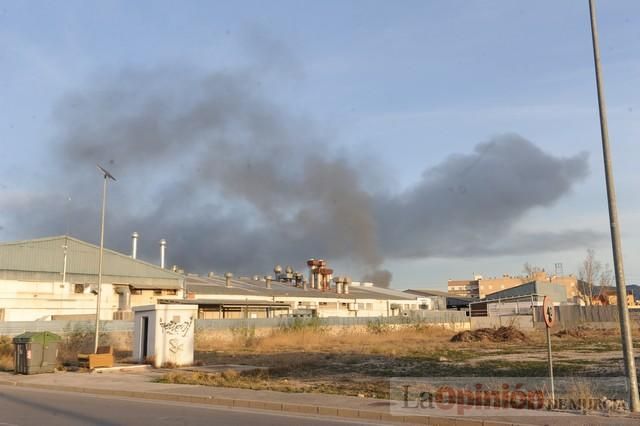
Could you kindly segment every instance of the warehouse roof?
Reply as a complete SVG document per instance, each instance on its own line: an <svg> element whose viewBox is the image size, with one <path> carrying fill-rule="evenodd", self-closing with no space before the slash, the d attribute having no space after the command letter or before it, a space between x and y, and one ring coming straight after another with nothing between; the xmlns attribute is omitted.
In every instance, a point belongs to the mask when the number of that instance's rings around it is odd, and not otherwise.
<svg viewBox="0 0 640 426"><path fill-rule="evenodd" d="M496 300L506 298L525 296L534 295L549 296L556 302L567 301L566 288L562 284L558 284L541 281L532 281L511 288L502 290L486 295L484 301Z"/></svg>
<svg viewBox="0 0 640 426"><path fill-rule="evenodd" d="M395 300L415 300L416 296L399 291L371 286L351 285L348 294L337 294L334 289L323 292L317 289L308 288L307 290L289 283L271 281L271 289L267 289L265 281L245 279L231 279L231 287L227 288L225 278L216 275L202 277L186 276L187 291L200 295L227 295L272 297L276 296L283 297L300 297L341 299L350 300L356 299Z"/></svg>
<svg viewBox="0 0 640 426"><path fill-rule="evenodd" d="M210 305L219 305L229 307L243 307L247 306L256 307L256 306L263 307L269 307L290 308L290 304L279 302L273 302L261 300L226 299L159 299L158 304L187 304L203 306Z"/></svg>
<svg viewBox="0 0 640 426"><path fill-rule="evenodd" d="M64 265L65 245L67 256L67 274L71 280L82 282L95 282L98 274L99 246L68 236L52 237L4 243L0 243L0 277L19 279L52 280L62 275ZM155 265L142 261L112 250L105 249L103 260L103 274L106 282L128 283L137 288L166 288L177 289L182 287L183 276Z"/></svg>

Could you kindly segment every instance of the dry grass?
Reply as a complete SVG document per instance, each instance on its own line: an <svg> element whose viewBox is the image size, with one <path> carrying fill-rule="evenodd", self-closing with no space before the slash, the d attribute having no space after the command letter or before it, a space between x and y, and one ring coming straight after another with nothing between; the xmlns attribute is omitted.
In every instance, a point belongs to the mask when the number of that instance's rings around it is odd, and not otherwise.
<svg viewBox="0 0 640 426"><path fill-rule="evenodd" d="M239 372L231 369L220 373L214 373L192 372L188 373L180 372L169 372L158 380L163 383L186 384L259 390L269 390L282 392L305 393L317 393L336 394L354 396L362 396L387 399L391 396L388 382L380 380L369 381L365 383L361 382L338 381L334 382L312 381L307 382L274 376L267 370L252 370Z"/></svg>
<svg viewBox="0 0 640 426"><path fill-rule="evenodd" d="M370 328L362 327L348 327L336 329L322 328L304 328L289 330L276 329L265 335L259 337L252 331L234 333L234 338L226 341L214 337L200 336L196 342L196 350L201 351L217 351L262 354L266 353L287 352L359 353L394 356L411 355L440 347L448 342L454 332L440 327L418 326L413 325L373 332Z"/></svg>
<svg viewBox="0 0 640 426"><path fill-rule="evenodd" d="M0 336L0 371L12 371L14 368L14 349L11 338L6 336Z"/></svg>

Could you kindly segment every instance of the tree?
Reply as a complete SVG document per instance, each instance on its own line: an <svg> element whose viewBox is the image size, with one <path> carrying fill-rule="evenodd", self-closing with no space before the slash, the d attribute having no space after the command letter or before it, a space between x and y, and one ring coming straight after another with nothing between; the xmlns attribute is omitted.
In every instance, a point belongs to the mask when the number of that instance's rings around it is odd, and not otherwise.
<svg viewBox="0 0 640 426"><path fill-rule="evenodd" d="M600 291L602 292L608 288L612 287L613 279L613 272L610 265L607 263L600 274L599 281Z"/></svg>
<svg viewBox="0 0 640 426"><path fill-rule="evenodd" d="M539 272L544 271L544 269L540 267L536 266L533 265L528 262L525 262L523 266L523 273L522 282L525 283L533 279L535 273Z"/></svg>
<svg viewBox="0 0 640 426"><path fill-rule="evenodd" d="M595 250L590 248L587 251L587 255L580 266L578 274L578 278L581 282L578 286L581 298L584 300L587 305L592 305L593 297L593 286L597 283L601 283L602 275L602 266L599 261L596 260L595 255Z"/></svg>
<svg viewBox="0 0 640 426"><path fill-rule="evenodd" d="M525 262L523 266L523 272L526 277L531 277L535 271L536 267L535 267L528 262Z"/></svg>

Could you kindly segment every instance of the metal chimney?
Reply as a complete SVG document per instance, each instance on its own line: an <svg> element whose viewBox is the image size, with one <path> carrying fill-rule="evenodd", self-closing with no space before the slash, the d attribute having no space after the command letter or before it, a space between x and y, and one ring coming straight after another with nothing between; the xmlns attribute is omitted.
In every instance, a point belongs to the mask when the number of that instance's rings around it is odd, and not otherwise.
<svg viewBox="0 0 640 426"><path fill-rule="evenodd" d="M308 282L311 288L313 289L314 287L314 263L315 259L313 258L312 258L307 261L308 268L309 266L309 277Z"/></svg>
<svg viewBox="0 0 640 426"><path fill-rule="evenodd" d="M275 279L278 280L280 280L281 272L282 274L282 269L281 265L276 265L274 268Z"/></svg>
<svg viewBox="0 0 640 426"><path fill-rule="evenodd" d="M131 257L134 259L138 258L137 257L137 245L139 236L138 232L133 232L132 235L132 252Z"/></svg>
<svg viewBox="0 0 640 426"><path fill-rule="evenodd" d="M343 277L343 294L349 294L349 286L351 283L352 279L349 277Z"/></svg>
<svg viewBox="0 0 640 426"><path fill-rule="evenodd" d="M231 278L233 278L233 274L230 272L226 272L224 276L225 276L225 286L228 288L232 287L231 286Z"/></svg>
<svg viewBox="0 0 640 426"><path fill-rule="evenodd" d="M271 282L273 278L271 277L273 276L265 276L266 286L267 289L271 289Z"/></svg>
<svg viewBox="0 0 640 426"><path fill-rule="evenodd" d="M166 249L167 243L165 239L161 239L160 242L160 267L164 269L165 267L165 261Z"/></svg>

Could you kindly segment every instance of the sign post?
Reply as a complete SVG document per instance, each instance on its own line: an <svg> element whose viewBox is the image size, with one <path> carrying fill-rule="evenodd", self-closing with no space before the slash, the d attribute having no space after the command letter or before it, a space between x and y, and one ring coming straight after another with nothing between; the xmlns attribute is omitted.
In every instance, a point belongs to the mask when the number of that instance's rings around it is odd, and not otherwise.
<svg viewBox="0 0 640 426"><path fill-rule="evenodd" d="M550 331L555 321L555 313L553 303L549 296L545 296L543 302L543 316L546 328L547 351L548 357L548 367L549 373L552 404L555 405L555 393L554 382L553 367L552 358L551 339L551 335Z"/></svg>

